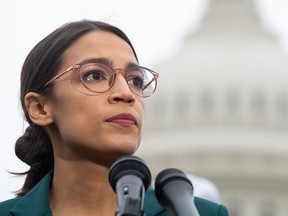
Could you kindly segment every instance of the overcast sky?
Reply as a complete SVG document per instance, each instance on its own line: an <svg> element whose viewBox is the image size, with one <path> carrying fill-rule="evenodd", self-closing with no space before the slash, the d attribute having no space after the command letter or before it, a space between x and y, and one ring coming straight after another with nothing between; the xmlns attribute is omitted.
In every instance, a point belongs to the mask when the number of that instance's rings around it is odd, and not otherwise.
<svg viewBox="0 0 288 216"><path fill-rule="evenodd" d="M18 100L19 92L19 80L21 67L25 58L34 45L53 30L66 22L82 19L93 19L105 21L117 25L128 35L135 47L141 64L150 68L158 62L173 53L181 44L181 40L188 32L196 30L203 15L207 0L179 0L175 1L153 0L105 0L101 1L95 0L51 0L47 1L31 0L0 0L0 7L1 11L0 18L0 56L2 81L0 85L0 98L1 102L0 111L1 136L0 153L0 201L13 197L13 191L19 188L22 183L22 179L16 178L6 172L9 171L24 171L27 167L17 159L14 153L15 140L22 134L26 126L22 118L21 108ZM274 32L288 51L288 0L257 0L260 16L267 28Z"/></svg>

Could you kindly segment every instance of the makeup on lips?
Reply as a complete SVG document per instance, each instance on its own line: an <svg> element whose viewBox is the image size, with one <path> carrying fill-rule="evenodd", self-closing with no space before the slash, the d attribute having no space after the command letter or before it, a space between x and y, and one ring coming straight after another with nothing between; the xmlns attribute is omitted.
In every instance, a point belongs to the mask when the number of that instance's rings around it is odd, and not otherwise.
<svg viewBox="0 0 288 216"><path fill-rule="evenodd" d="M132 115L128 113L123 113L121 114L115 115L105 121L107 122L123 125L137 125L137 121L136 118Z"/></svg>

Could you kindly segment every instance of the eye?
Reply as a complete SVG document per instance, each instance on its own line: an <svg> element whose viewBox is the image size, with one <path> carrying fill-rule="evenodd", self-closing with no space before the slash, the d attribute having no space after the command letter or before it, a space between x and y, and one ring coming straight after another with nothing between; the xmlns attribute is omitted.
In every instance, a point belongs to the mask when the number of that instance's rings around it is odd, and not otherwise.
<svg viewBox="0 0 288 216"><path fill-rule="evenodd" d="M92 65L85 67L81 68L81 80L85 82L85 83L89 83L98 82L106 81L108 80L110 76L109 77L109 72L103 68L96 65Z"/></svg>
<svg viewBox="0 0 288 216"><path fill-rule="evenodd" d="M89 71L84 73L82 77L82 79L83 79L88 82L91 82L95 80L100 80L104 78L103 76L103 72L99 70L95 70L93 71Z"/></svg>
<svg viewBox="0 0 288 216"><path fill-rule="evenodd" d="M128 84L133 85L133 87L135 87L141 89L143 88L143 84L144 82L142 77L136 76L134 77L129 77Z"/></svg>
<svg viewBox="0 0 288 216"><path fill-rule="evenodd" d="M142 90L145 83L145 79L144 81L145 75L145 70L139 67L134 67L136 68L132 68L128 71L127 72L127 80L128 84L134 88Z"/></svg>

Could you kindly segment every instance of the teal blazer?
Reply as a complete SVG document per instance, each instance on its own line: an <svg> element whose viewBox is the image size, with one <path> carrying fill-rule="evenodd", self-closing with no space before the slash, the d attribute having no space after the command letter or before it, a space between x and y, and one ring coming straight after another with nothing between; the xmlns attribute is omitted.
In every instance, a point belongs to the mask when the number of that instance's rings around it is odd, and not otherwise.
<svg viewBox="0 0 288 216"><path fill-rule="evenodd" d="M14 198L0 203L0 216L53 216L49 205L48 194L49 189L52 178L52 172L49 172L36 186L25 195L21 197ZM200 216L228 216L228 211L226 207L201 198L195 197L195 204ZM163 208L157 201L154 190L150 187L146 192L145 196L144 205L144 210L147 216L171 216L168 211Z"/></svg>

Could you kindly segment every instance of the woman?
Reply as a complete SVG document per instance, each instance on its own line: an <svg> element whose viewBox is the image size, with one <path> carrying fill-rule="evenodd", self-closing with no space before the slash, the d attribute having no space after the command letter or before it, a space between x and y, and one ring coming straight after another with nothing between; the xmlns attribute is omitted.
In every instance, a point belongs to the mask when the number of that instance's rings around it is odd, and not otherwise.
<svg viewBox="0 0 288 216"><path fill-rule="evenodd" d="M37 44L31 51L23 65L21 76L21 101L24 112L29 125L24 135L17 140L15 150L18 157L30 166L24 185L18 193L18 197L4 202L0 204L0 215L34 216L45 215L82 215L114 215L117 204L116 196L108 181L108 175L110 167L119 157L135 153L141 140L141 133L144 110L144 98L151 96L155 90L158 74L147 68L139 66L136 53L131 43L125 34L119 29L106 23L85 20L66 24L53 32ZM153 190L149 189L146 193L144 206L147 216L158 215L170 215L157 203ZM197 198L195 201L200 214L204 211L206 215L228 215L226 208Z"/></svg>

